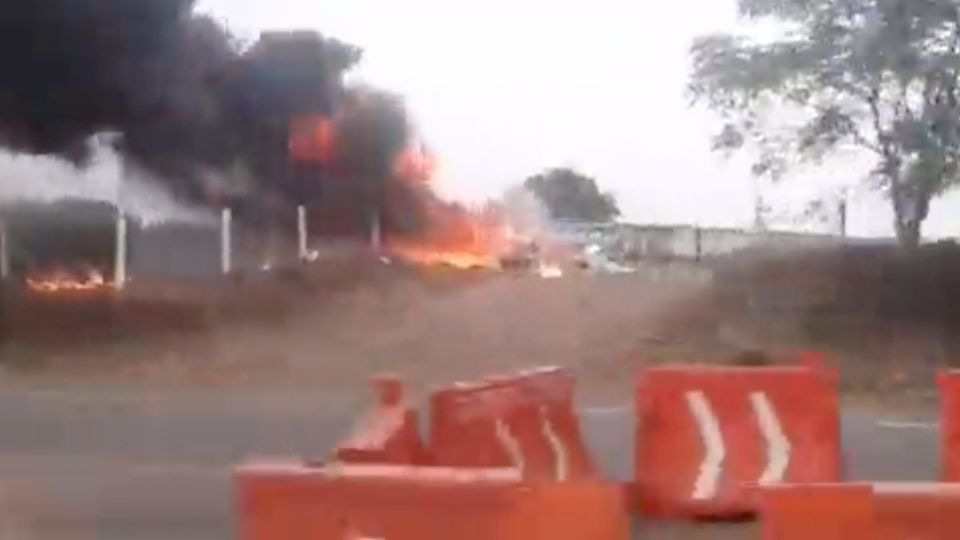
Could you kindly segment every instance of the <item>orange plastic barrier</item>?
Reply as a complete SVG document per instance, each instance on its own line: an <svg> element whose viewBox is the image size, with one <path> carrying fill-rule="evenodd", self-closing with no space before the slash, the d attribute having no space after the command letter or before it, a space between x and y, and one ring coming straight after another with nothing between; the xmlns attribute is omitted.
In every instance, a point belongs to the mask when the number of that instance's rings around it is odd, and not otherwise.
<svg viewBox="0 0 960 540"><path fill-rule="evenodd" d="M874 484L826 485L797 485L763 489L761 496L764 540L798 540L803 539L848 540L853 538L865 540L949 540L960 538L960 484L913 484L879 483Z"/></svg>
<svg viewBox="0 0 960 540"><path fill-rule="evenodd" d="M336 448L335 453L337 460L347 463L403 464L410 465L422 463L425 459L423 445L420 437L417 412L406 405L404 387L400 380L390 377L377 377L373 382L379 396L379 405L364 418L350 437Z"/></svg>
<svg viewBox="0 0 960 540"><path fill-rule="evenodd" d="M629 540L629 519L618 487L595 482L543 483L523 482L515 469L450 469L444 468L362 465L343 465L334 468L312 469L293 464L243 466L235 473L243 540L358 539L416 540Z"/></svg>
<svg viewBox="0 0 960 540"><path fill-rule="evenodd" d="M684 366L646 369L639 375L637 389L637 430L634 497L640 513L658 517L698 517L711 518L738 517L755 513L756 505L750 494L750 486L764 486L787 482L838 482L841 470L839 410L835 373L821 367L745 368Z"/></svg>
<svg viewBox="0 0 960 540"><path fill-rule="evenodd" d="M490 378L478 383L457 385L434 393L431 398L432 423L430 452L435 465L462 467L515 467L522 470L525 478L563 480L595 477L595 469L583 439L573 405L574 379L562 370L552 368L522 373L515 376Z"/></svg>
<svg viewBox="0 0 960 540"><path fill-rule="evenodd" d="M940 389L940 428L941 446L940 450L941 468L941 480L948 482L960 482L960 371L953 370L941 372L938 377L938 381Z"/></svg>
<svg viewBox="0 0 960 540"><path fill-rule="evenodd" d="M895 484L888 483L874 485L875 521L875 540L951 540L960 538L960 485L931 483L925 484Z"/></svg>
<svg viewBox="0 0 960 540"><path fill-rule="evenodd" d="M865 540L873 537L874 514L872 486L865 484L825 484L821 485L789 485L763 488L760 498L760 514L762 518L762 539L767 540Z"/></svg>

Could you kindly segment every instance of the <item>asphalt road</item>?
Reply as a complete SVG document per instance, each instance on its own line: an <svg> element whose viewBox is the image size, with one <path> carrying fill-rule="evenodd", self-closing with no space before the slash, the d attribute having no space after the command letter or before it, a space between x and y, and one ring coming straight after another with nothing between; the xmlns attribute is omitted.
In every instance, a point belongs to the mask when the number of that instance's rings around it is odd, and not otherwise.
<svg viewBox="0 0 960 540"><path fill-rule="evenodd" d="M69 391L0 391L0 538L207 540L234 536L230 471L233 464L251 456L324 456L362 408L364 396L264 394L211 396L202 392L157 395L101 389ZM846 408L843 417L843 438L850 479L908 481L935 480L937 471L937 433L935 412L891 416L864 409ZM630 479L633 431L630 406L582 409L585 435L608 477ZM645 524L643 539L743 537L743 528L692 528Z"/></svg>

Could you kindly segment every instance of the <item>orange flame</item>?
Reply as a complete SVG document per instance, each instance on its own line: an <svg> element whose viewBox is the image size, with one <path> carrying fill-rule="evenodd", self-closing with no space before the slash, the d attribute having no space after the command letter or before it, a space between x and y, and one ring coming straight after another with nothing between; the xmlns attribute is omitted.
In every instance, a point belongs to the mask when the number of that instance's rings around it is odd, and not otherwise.
<svg viewBox="0 0 960 540"><path fill-rule="evenodd" d="M410 145L395 158L393 166L393 173L395 177L413 183L418 182L427 183L432 180L437 168L436 158L423 145L418 143L410 144Z"/></svg>
<svg viewBox="0 0 960 540"><path fill-rule="evenodd" d="M511 237L509 228L499 220L471 212L458 205L436 201L428 211L429 228L414 238L399 238L388 241L388 251L412 263L427 265L445 265L461 269L481 268L486 269L500 268L500 258L506 251Z"/></svg>
<svg viewBox="0 0 960 540"><path fill-rule="evenodd" d="M91 268L84 277L79 278L63 270L57 270L45 275L25 278L26 287L35 292L48 294L65 292L94 291L113 287L111 283L98 271Z"/></svg>
<svg viewBox="0 0 960 540"><path fill-rule="evenodd" d="M472 253L468 251L433 249L427 246L393 245L390 249L394 253L405 260L412 263L425 266L448 266L458 269L494 269L499 268L498 258L490 254L480 253Z"/></svg>
<svg viewBox="0 0 960 540"><path fill-rule="evenodd" d="M335 153L336 128L333 120L322 116L309 116L295 119L291 122L288 145L291 157L298 161L328 164L333 161Z"/></svg>
<svg viewBox="0 0 960 540"><path fill-rule="evenodd" d="M444 265L460 269L501 269L501 257L510 252L515 239L503 216L493 211L472 212L460 205L441 200L431 189L430 185L438 169L438 158L424 143L411 133L407 146L393 157L391 172L394 179L413 186L423 210L426 228L410 236L384 239L387 253L415 264L430 266ZM290 158L295 161L331 165L335 163L340 116L336 115L332 118L318 116L297 118L290 124L289 141ZM557 274L556 269L549 269L546 273L550 278Z"/></svg>

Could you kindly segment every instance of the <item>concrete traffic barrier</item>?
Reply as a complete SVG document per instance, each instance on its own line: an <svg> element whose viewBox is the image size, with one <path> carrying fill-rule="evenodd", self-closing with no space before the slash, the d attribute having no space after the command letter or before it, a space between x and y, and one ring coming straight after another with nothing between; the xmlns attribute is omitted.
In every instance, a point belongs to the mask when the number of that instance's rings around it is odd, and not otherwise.
<svg viewBox="0 0 960 540"><path fill-rule="evenodd" d="M353 539L432 540L628 540L630 535L629 517L624 506L621 491L617 486L590 481L564 482L525 482L517 469L471 469L345 464L320 468L305 467L296 463L259 463L241 467L236 472L241 537L245 540Z"/></svg>
<svg viewBox="0 0 960 540"><path fill-rule="evenodd" d="M526 478L563 481L595 477L595 469L583 439L573 405L574 379L561 369L550 368L501 377L492 377L476 383L460 383L434 393L431 397L431 434L430 453L435 465L462 467L516 467Z"/></svg>
<svg viewBox="0 0 960 540"><path fill-rule="evenodd" d="M835 374L819 365L765 368L686 366L650 368L639 373L636 390L636 431L634 500L640 513L650 516L672 518L712 518L739 517L755 513L757 503L750 495L752 486L767 486L785 482L839 482L841 469L839 406Z"/></svg>

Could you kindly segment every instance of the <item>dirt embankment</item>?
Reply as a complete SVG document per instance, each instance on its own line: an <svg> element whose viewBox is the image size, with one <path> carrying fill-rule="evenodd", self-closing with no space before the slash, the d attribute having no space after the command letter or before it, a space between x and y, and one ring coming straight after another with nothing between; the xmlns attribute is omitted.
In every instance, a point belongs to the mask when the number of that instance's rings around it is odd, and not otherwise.
<svg viewBox="0 0 960 540"><path fill-rule="evenodd" d="M791 358L797 350L824 350L842 370L845 388L852 391L930 391L935 370L955 362L960 309L952 300L960 290L960 250L938 246L907 257L882 247L811 253L775 258L749 254L716 263L713 287L636 274L615 276L572 275L556 280L444 269L414 269L368 257L330 259L304 270L245 277L232 282L187 287L137 283L120 297L81 299L30 298L9 294L3 306L7 333L0 349L0 361L16 381L103 380L138 385L165 386L345 388L362 387L369 374L392 370L421 385L540 365L562 365L576 370L587 394L610 400L626 397L632 367L649 361L718 362Z"/></svg>
<svg viewBox="0 0 960 540"><path fill-rule="evenodd" d="M573 275L560 279L444 269L416 269L365 257L316 264L312 269L234 283L189 288L139 284L115 298L32 298L8 295L5 308L7 335L0 354L9 371L23 378L118 379L130 384L174 385L338 387L363 384L372 372L395 371L423 385L532 366L561 365L578 370L588 387L628 389L630 366L672 347L689 348L690 339L673 336L658 323L668 308L696 296L689 286L659 284L635 275L605 276Z"/></svg>
<svg viewBox="0 0 960 540"><path fill-rule="evenodd" d="M929 394L935 383L935 370L956 365L960 357L960 282L960 248L952 244L937 244L908 253L891 246L850 247L775 257L747 254L719 264L709 311L720 316L720 335L740 341L744 348L775 350L811 349L827 352L842 370L845 388L855 391L913 391Z"/></svg>

